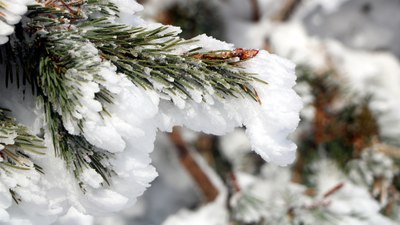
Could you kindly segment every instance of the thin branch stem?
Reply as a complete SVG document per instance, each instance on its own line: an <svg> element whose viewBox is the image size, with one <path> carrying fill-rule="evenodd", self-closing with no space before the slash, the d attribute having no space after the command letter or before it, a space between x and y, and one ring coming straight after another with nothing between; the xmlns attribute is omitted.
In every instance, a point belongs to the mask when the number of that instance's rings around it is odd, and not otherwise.
<svg viewBox="0 0 400 225"><path fill-rule="evenodd" d="M219 193L218 189L215 186L193 157L190 152L185 142L182 137L179 129L175 128L171 134L170 133L170 138L177 150L180 161L183 166L191 176L194 180L202 192L207 202L212 202L218 197Z"/></svg>
<svg viewBox="0 0 400 225"><path fill-rule="evenodd" d="M251 1L252 13L252 20L255 22L259 22L261 18L261 11L260 9L258 0L249 0Z"/></svg>

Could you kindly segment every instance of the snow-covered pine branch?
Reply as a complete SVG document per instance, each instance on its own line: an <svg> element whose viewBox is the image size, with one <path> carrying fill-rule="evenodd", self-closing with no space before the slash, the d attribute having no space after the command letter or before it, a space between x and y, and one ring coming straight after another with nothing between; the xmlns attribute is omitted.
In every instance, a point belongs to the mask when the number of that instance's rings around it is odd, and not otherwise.
<svg viewBox="0 0 400 225"><path fill-rule="evenodd" d="M45 156L30 155L24 147L19 150L19 154L29 156L29 160L40 169L41 175L33 169L23 172L12 169L12 176L0 167L0 201L0 217L0 222L10 224L21 222L28 224L44 224L52 222L72 206L86 214L103 215L119 211L135 203L137 197L143 193L157 174L151 163L149 155L153 150L155 138L158 131L170 132L174 126L184 126L193 130L219 135L227 134L237 127L245 127L253 149L267 161L281 165L286 165L294 160L296 145L287 137L298 126L301 100L292 89L295 83L294 65L289 61L263 51L236 49L230 44L202 35L190 40L178 38L179 28L146 22L131 14L141 9L140 5L133 1L113 0L43 1L33 2L9 42L0 46L0 75L3 80L0 86L0 106L8 109L7 115L12 115L32 133L44 139ZM9 0L0 0L1 6L6 5L7 12L14 12ZM8 136L0 141L1 146L10 146ZM1 33L5 43L11 32ZM0 119L0 127L4 127L9 119ZM11 197L18 198L13 203Z"/></svg>

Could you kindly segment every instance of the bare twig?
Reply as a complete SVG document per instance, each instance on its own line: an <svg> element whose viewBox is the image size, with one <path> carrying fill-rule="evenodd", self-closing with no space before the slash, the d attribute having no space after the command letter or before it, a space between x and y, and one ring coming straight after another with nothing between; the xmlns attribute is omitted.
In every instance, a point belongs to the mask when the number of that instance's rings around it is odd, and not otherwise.
<svg viewBox="0 0 400 225"><path fill-rule="evenodd" d="M345 186L345 184L341 182L330 189L325 193L324 194L321 199L320 199L308 206L305 206L306 209L311 209L309 210L315 209L319 207L326 207L330 205L331 203L331 201L327 198L329 197L336 193L340 190Z"/></svg>
<svg viewBox="0 0 400 225"><path fill-rule="evenodd" d="M249 0L251 1L252 13L252 19L255 23L256 22L260 21L261 17L261 13L258 0Z"/></svg>
<svg viewBox="0 0 400 225"><path fill-rule="evenodd" d="M217 136L205 134L201 134L196 143L196 148L209 163L213 167L214 167L217 173L222 179L229 189L230 194L236 193L241 191L241 188L239 184L235 173L230 162L221 154L221 150L218 146L218 142L219 138Z"/></svg>
<svg viewBox="0 0 400 225"><path fill-rule="evenodd" d="M170 135L170 138L176 147L178 151L179 158L182 164L187 171L192 177L204 195L207 202L211 202L215 200L219 194L218 190L211 181L205 172L201 168L195 160L188 149L186 144L181 135L180 130L175 127L173 131Z"/></svg>
<svg viewBox="0 0 400 225"><path fill-rule="evenodd" d="M326 198L332 195L344 187L344 183L340 183L336 185L328 191L323 195L323 198Z"/></svg>

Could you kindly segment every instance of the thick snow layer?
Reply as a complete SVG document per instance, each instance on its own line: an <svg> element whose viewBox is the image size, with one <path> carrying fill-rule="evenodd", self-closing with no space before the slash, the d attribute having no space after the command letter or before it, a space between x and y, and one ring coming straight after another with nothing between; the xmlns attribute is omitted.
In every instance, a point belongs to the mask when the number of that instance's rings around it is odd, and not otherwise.
<svg viewBox="0 0 400 225"><path fill-rule="evenodd" d="M299 97L292 88L295 84L296 77L294 72L295 66L289 61L261 50L257 56L241 64L244 67L246 72L258 74L257 77L269 84L263 84L255 81L253 85L259 96L262 103L260 104L251 99L244 99L229 97L223 99L211 96L207 96L213 99L210 104L210 100L200 102L190 101L183 101L179 104L163 100L160 101L159 123L159 129L163 131L170 131L175 126L185 126L195 131L199 131L218 135L222 135L233 131L235 127L246 127L246 132L250 140L253 149L267 161L281 165L286 165L294 161L296 145L287 139L288 135L295 130L299 121L299 112L302 107L302 103ZM200 46L205 46L204 50L208 51L226 49L230 50L232 46L201 34L201 36L193 38L200 41L196 44ZM186 48L191 49L197 46L190 45Z"/></svg>
<svg viewBox="0 0 400 225"><path fill-rule="evenodd" d="M129 224L145 225L152 224L161 224L169 216L176 213L183 207L189 207L197 204L201 199L201 194L198 190L197 186L187 172L182 166L179 160L178 152L174 150L174 146L171 142L168 134L158 133L155 145L156 150L151 155L153 163L160 175L152 184L151 188L149 188L133 207L129 208L118 214L110 217L96 217L95 221L95 225L122 224L120 225ZM167 208L165 204L169 205Z"/></svg>

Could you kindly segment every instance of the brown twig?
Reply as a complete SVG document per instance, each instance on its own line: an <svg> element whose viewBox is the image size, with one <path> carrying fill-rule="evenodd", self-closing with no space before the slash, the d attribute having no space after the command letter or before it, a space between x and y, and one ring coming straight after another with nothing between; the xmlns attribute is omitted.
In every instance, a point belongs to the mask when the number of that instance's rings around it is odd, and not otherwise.
<svg viewBox="0 0 400 225"><path fill-rule="evenodd" d="M336 185L328 191L323 195L323 198L326 198L332 195L344 187L344 183L340 183Z"/></svg>
<svg viewBox="0 0 400 225"><path fill-rule="evenodd" d="M206 199L207 202L212 202L218 197L219 193L218 189L216 188L207 175L202 169L193 157L188 149L187 145L183 139L180 132L178 128L174 128L173 132L170 134L170 138L173 143L178 151L178 154L180 161L186 170L191 176L197 184Z"/></svg>
<svg viewBox="0 0 400 225"><path fill-rule="evenodd" d="M229 172L229 176L231 183L231 184L233 187L235 192L241 192L241 188L237 179L237 178L236 174L232 171Z"/></svg>
<svg viewBox="0 0 400 225"><path fill-rule="evenodd" d="M229 161L225 159L221 153L221 149L219 149L218 144L219 137L212 135L205 134L201 134L198 139L196 143L196 148L201 154L216 171L217 173L228 187L228 193L229 191L227 202L228 207L230 207L229 202L230 197L232 197L234 193L240 192L241 188L236 176L235 172L233 170L232 166Z"/></svg>
<svg viewBox="0 0 400 225"><path fill-rule="evenodd" d="M76 13L76 11L70 7L70 5L66 3L62 0L60 0L61 4L72 13Z"/></svg>
<svg viewBox="0 0 400 225"><path fill-rule="evenodd" d="M311 209L309 210L315 209L319 207L326 207L330 205L331 203L331 201L327 198L329 197L336 193L343 188L345 184L342 182L329 189L325 194L324 192L324 194L321 199L320 199L308 206L305 206L306 209Z"/></svg>
<svg viewBox="0 0 400 225"><path fill-rule="evenodd" d="M249 0L251 1L252 13L252 20L255 22L257 22L261 20L261 13L258 0Z"/></svg>
<svg viewBox="0 0 400 225"><path fill-rule="evenodd" d="M300 5L301 1L302 0L287 0L282 9L276 15L273 19L275 21L283 22L288 21L298 6Z"/></svg>
<svg viewBox="0 0 400 225"><path fill-rule="evenodd" d="M237 49L230 51L226 51L210 53L204 53L206 54L201 53L192 55L191 57L198 59L207 60L224 60L238 57L241 60L246 60L256 57L259 52L259 50L253 49L249 49L237 48Z"/></svg>

